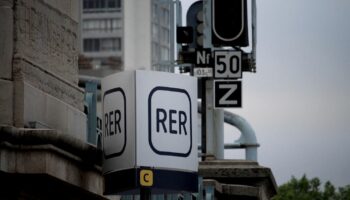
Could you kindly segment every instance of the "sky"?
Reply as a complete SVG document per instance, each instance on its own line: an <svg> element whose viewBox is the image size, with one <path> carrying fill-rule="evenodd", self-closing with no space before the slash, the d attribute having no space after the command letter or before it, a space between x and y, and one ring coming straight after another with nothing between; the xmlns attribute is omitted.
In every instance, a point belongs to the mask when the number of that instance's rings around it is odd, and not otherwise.
<svg viewBox="0 0 350 200"><path fill-rule="evenodd" d="M261 146L258 150L258 160L260 165L271 168L278 185L282 184L289 180L291 176L300 177L305 174L310 178L319 177L323 183L328 180L338 187L350 184L350 49L350 0L257 0L258 24L257 73L244 73L242 78L243 86L243 108L228 110L246 118L253 127ZM240 135L235 128L225 125L225 143L231 142ZM242 151L237 153L230 151L225 152L225 158L241 158ZM182 0L184 14L194 0Z"/></svg>

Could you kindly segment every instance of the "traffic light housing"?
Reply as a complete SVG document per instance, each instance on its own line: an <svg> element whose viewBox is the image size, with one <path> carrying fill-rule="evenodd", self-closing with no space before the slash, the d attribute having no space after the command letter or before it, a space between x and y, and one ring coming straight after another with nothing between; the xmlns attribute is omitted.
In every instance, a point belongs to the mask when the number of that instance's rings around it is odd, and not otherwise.
<svg viewBox="0 0 350 200"><path fill-rule="evenodd" d="M245 47L249 45L248 36L247 13L247 0L212 0L212 42L213 46L234 46Z"/></svg>
<svg viewBox="0 0 350 200"><path fill-rule="evenodd" d="M204 37L203 33L204 29L203 16L203 3L202 1L198 1L194 3L193 3L188 10L186 17L187 25L193 27L193 42L189 44L189 48L195 49L198 48L202 48L203 46L203 41Z"/></svg>
<svg viewBox="0 0 350 200"><path fill-rule="evenodd" d="M193 42L193 28L191 27L177 27L176 32L176 39L177 43L182 44L188 44Z"/></svg>

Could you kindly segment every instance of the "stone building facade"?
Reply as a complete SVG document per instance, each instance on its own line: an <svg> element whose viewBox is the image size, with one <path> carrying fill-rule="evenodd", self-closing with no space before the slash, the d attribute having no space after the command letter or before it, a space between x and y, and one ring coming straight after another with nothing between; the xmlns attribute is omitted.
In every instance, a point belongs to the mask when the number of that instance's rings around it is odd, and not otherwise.
<svg viewBox="0 0 350 200"><path fill-rule="evenodd" d="M102 196L103 190L103 181L101 173L100 154L96 147L86 142L86 129L87 119L84 113L84 91L78 87L78 74L79 0L0 0L0 143L0 199L106 199Z"/></svg>

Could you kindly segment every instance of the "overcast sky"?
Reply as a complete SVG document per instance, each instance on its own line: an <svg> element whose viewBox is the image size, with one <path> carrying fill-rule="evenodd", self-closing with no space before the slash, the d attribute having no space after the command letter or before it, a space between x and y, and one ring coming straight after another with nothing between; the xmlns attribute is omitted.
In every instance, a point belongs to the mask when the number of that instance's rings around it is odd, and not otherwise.
<svg viewBox="0 0 350 200"><path fill-rule="evenodd" d="M290 179L292 175L299 177L305 173L309 177L319 177L324 182L329 180L337 186L342 186L350 184L350 61L350 0L257 0L258 8L258 31L257 74L243 74L243 108L229 110L245 117L255 129L260 145L258 158L260 165L271 167L278 184L282 184ZM225 126L226 142L232 139L236 129ZM184 10L186 10L193 0L182 0ZM226 151L225 156L229 158L237 158L236 154Z"/></svg>

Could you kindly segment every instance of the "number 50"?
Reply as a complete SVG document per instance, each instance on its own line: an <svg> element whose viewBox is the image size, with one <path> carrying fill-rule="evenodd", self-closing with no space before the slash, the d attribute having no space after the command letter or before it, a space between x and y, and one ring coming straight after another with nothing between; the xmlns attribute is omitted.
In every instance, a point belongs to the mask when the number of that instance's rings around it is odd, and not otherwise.
<svg viewBox="0 0 350 200"><path fill-rule="evenodd" d="M242 77L241 64L241 52L237 51L216 51L214 52L215 70L215 78L240 78Z"/></svg>

